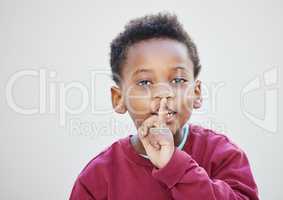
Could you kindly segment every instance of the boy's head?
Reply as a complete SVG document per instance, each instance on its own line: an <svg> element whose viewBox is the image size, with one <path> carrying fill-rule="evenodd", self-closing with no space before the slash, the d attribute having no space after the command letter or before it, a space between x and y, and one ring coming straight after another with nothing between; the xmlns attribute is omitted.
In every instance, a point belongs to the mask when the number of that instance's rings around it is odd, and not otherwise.
<svg viewBox="0 0 283 200"><path fill-rule="evenodd" d="M111 88L112 102L115 111L119 113L124 113L128 111L136 126L139 127L144 120L153 115L156 115L162 98L167 98L168 123L167 123L173 134L179 130L186 122L190 118L193 108L200 108L202 99L201 96L201 88L200 81L196 80L201 67L196 47L192 40L179 22L176 16L166 13L160 13L156 15L149 15L132 20L125 26L125 30L118 35L111 43L111 48L110 59L113 79L117 85Z"/></svg>

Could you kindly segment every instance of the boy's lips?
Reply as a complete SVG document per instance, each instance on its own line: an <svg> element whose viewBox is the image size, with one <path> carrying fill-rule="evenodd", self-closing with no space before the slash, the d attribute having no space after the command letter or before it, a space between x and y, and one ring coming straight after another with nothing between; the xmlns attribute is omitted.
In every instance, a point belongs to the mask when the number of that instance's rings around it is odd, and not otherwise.
<svg viewBox="0 0 283 200"><path fill-rule="evenodd" d="M176 118L176 114L178 113L172 110L167 110L166 112L165 110L166 114L165 119L166 123L170 123L174 121ZM154 115L158 115L158 113L156 112L154 112L150 114Z"/></svg>

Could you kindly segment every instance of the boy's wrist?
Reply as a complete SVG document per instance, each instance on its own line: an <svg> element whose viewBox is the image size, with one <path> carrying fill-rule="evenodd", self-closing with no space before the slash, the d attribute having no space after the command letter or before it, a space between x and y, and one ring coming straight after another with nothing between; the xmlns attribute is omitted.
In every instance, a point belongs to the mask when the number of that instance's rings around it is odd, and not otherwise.
<svg viewBox="0 0 283 200"><path fill-rule="evenodd" d="M170 188L172 188L181 178L185 173L188 168L189 168L191 157L185 152L176 148L175 148L172 156L168 163L163 167L158 169L159 168L153 168L152 173L153 177L160 181L164 183Z"/></svg>
<svg viewBox="0 0 283 200"><path fill-rule="evenodd" d="M164 160L164 161L157 164L154 166L158 169L161 169L167 166L171 159L172 159L173 155L177 148L174 146L173 146L172 150L168 150L169 152L167 157L169 158Z"/></svg>

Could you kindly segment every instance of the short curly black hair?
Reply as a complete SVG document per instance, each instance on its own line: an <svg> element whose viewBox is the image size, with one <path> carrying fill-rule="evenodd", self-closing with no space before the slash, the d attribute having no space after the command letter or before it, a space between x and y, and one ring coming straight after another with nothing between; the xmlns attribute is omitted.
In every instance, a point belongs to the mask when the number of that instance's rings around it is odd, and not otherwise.
<svg viewBox="0 0 283 200"><path fill-rule="evenodd" d="M110 62L112 74L112 78L116 84L120 84L121 70L122 66L127 58L127 51L130 46L141 41L156 38L166 38L175 40L185 44L188 50L189 56L193 63L194 67L194 77L197 77L201 68L198 52L195 44L190 37L178 20L177 16L175 14L171 14L167 12L160 12L162 13L152 14L148 15L131 20L124 28L123 32L119 33L117 37L113 39L111 43Z"/></svg>

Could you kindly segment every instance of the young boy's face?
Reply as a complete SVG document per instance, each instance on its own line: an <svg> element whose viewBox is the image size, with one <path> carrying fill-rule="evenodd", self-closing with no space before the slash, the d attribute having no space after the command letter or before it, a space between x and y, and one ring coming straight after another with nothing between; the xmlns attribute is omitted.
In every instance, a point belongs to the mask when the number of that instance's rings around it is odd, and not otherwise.
<svg viewBox="0 0 283 200"><path fill-rule="evenodd" d="M157 115L161 98L167 98L167 108L168 114L166 120L166 124L174 135L183 126L190 117L193 109L200 107L201 99L201 92L200 81L194 79L193 64L188 54L187 48L184 44L174 40L168 39L151 39L139 42L131 46L128 50L126 60L122 67L120 87L112 87L112 102L114 107L117 112L122 113L128 111L137 128L141 125L143 121L152 116Z"/></svg>

